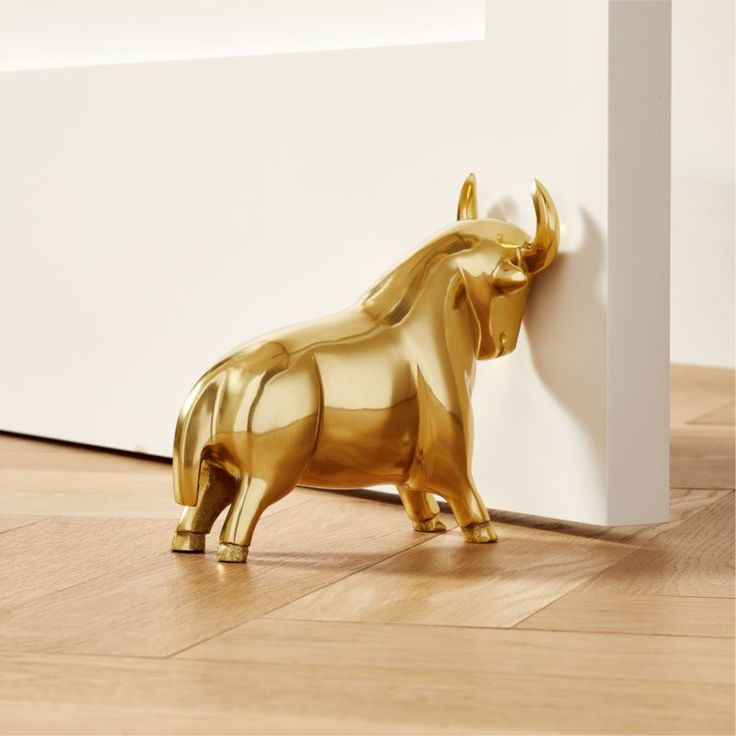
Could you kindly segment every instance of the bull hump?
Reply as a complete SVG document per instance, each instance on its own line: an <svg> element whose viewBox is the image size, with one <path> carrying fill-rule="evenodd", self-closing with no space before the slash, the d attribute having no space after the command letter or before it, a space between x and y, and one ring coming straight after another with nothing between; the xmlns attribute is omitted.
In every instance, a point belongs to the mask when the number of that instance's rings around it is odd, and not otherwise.
<svg viewBox="0 0 736 736"><path fill-rule="evenodd" d="M289 354L281 343L269 341L253 347L239 357L242 362L241 366L254 374L261 374L284 370L287 366L289 362Z"/></svg>

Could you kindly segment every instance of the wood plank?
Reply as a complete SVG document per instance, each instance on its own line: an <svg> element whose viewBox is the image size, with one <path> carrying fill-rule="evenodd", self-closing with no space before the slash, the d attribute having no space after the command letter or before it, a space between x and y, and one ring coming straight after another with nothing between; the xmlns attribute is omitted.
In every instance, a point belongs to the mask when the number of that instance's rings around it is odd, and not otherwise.
<svg viewBox="0 0 736 736"><path fill-rule="evenodd" d="M710 598L632 595L600 592L579 592L572 591L518 624L516 628L585 632L608 632L637 634L670 635L689 637L718 637L733 638L736 624L734 613L734 600L726 598Z"/></svg>
<svg viewBox="0 0 736 736"><path fill-rule="evenodd" d="M728 493L723 498L673 529L658 536L643 548L612 566L585 586L586 591L646 595L665 595L734 598L734 494Z"/></svg>
<svg viewBox="0 0 736 736"><path fill-rule="evenodd" d="M173 523L165 520L81 519L70 517L53 517L0 535L0 557L4 561L0 575L0 632L4 629L8 622L5 617L11 609L34 604L38 600L98 577L106 572L117 574L131 566L143 566L162 556L161 540L173 534ZM6 638L0 633L0 646Z"/></svg>
<svg viewBox="0 0 736 736"><path fill-rule="evenodd" d="M173 499L170 463L90 449L0 434L0 498L4 513L17 514L91 516L127 516L176 519L180 511Z"/></svg>
<svg viewBox="0 0 736 736"><path fill-rule="evenodd" d="M710 411L717 409L730 402L734 401L736 372L732 369L684 365L672 365L670 375L670 393L671 397L670 408L670 421L672 427L680 427Z"/></svg>
<svg viewBox="0 0 736 736"><path fill-rule="evenodd" d="M10 732L99 733L279 733L283 734L430 733L647 733L692 734L729 733L733 723L731 665L733 654L722 640L444 628L272 622L255 622L239 631L239 643L223 650L227 658L195 659L180 657L165 660L44 655L0 658L0 702L6 727Z"/></svg>
<svg viewBox="0 0 736 736"><path fill-rule="evenodd" d="M713 427L700 427L690 424L687 428L670 432L670 482L672 486L683 487L690 487L733 490L735 486L736 464L734 438L732 429L720 436L715 434Z"/></svg>
<svg viewBox="0 0 736 736"><path fill-rule="evenodd" d="M465 544L459 531L450 532L334 584L320 589L268 615L276 618L481 626L510 627L632 552L629 546L584 537L499 524L497 530L500 541L496 544Z"/></svg>
<svg viewBox="0 0 736 736"><path fill-rule="evenodd" d="M171 465L170 460L150 456L127 454L101 448L95 448L63 443L52 443L41 439L9 436L0 433L0 469L54 470L99 471L130 471L136 473L151 469L164 468Z"/></svg>
<svg viewBox="0 0 736 736"><path fill-rule="evenodd" d="M21 530L0 535L0 555L6 560L0 617L0 650L75 652L151 656L166 656L250 619L427 539L427 535L414 532L401 506L315 492L314 499L266 517L259 524L247 565L218 565L213 554L217 541L212 539L208 555L179 555L168 552L173 526L164 520L52 518L45 527L37 523L32 546Z"/></svg>
<svg viewBox="0 0 736 736"><path fill-rule="evenodd" d="M133 517L169 519L173 521L179 516L181 509L174 501L172 489L170 468L163 466L154 473L68 471L56 470L0 470L0 497L3 507L8 513L50 516Z"/></svg>
<svg viewBox="0 0 736 736"><path fill-rule="evenodd" d="M620 678L651 682L672 681L707 683L734 682L734 642L716 638L693 639L688 637L651 636L463 627L260 619L254 620L206 641L178 655L175 659L270 664L293 664L299 666L389 669L393 666L427 667L438 672L493 673L494 677L516 676L531 672L540 677ZM488 658L478 657L481 652L493 653Z"/></svg>
<svg viewBox="0 0 736 736"><path fill-rule="evenodd" d="M689 423L699 425L704 425L727 426L733 428L736 423L736 402L732 401L716 409L707 412L693 420Z"/></svg>

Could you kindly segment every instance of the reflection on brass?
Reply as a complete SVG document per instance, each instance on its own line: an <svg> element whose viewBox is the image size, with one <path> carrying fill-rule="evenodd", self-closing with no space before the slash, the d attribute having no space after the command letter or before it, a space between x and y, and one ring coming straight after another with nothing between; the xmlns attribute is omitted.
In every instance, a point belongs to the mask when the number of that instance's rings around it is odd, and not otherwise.
<svg viewBox="0 0 736 736"><path fill-rule="evenodd" d="M214 520L229 506L217 556L222 562L244 562L256 524L265 509L289 493L298 484L322 488L357 489L380 484L394 484L416 531L444 532L435 494L447 500L467 542L493 542L497 538L471 475L473 428L470 398L476 359L496 358L514 350L529 292L535 276L551 264L557 252L559 239L558 213L546 189L537 181L532 195L538 224L533 239L512 223L477 217L475 178L471 173L463 185L458 204L458 222L439 233L381 279L354 307L316 322L282 330L236 350L207 371L187 397L178 419L174 447L174 486L177 503L186 505L171 547L176 552L202 552Z"/></svg>

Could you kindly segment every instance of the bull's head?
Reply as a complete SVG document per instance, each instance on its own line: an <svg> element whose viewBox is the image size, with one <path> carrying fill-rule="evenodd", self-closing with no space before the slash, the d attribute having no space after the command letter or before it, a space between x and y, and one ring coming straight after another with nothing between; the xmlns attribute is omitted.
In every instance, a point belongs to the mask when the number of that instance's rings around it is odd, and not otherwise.
<svg viewBox="0 0 736 736"><path fill-rule="evenodd" d="M463 186L458 203L458 224L453 229L465 240L473 241L473 248L457 262L461 278L455 300L458 306L466 300L473 320L476 356L480 359L497 357L513 350L516 345L530 288L536 275L549 266L556 256L559 243L559 223L556 208L547 190L536 179L532 195L536 213L537 227L533 238L514 225L500 220L477 218L476 178L470 173Z"/></svg>

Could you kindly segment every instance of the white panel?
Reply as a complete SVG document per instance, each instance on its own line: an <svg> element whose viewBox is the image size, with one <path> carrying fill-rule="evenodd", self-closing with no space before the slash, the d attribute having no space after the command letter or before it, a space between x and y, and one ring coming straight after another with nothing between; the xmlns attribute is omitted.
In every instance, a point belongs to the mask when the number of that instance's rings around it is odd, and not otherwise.
<svg viewBox="0 0 736 736"><path fill-rule="evenodd" d="M487 502L494 507L598 523L609 521L612 505L608 458L610 360L607 349L610 293L629 289L609 272L608 171L609 94L608 65L609 12L606 3L488 3L486 42L20 73L0 75L5 111L0 124L0 199L4 204L0 227L4 266L0 279L4 353L0 369L0 427L8 430L167 455L180 403L199 374L227 350L268 330L343 309L421 240L453 219L458 189L468 171L478 172L481 207L533 231L535 219L528 190L536 175L557 200L565 232L559 262L537 280L517 352L479 366L476 393L476 478ZM637 507L620 510L623 517L652 522L668 491L661 485L647 489L653 500L642 519ZM636 292L621 318L636 331L638 311L650 295ZM656 343L632 360L667 362ZM654 437L652 464L663 462L661 437ZM635 408L630 401L623 408L627 425Z"/></svg>
<svg viewBox="0 0 736 736"><path fill-rule="evenodd" d="M538 6L533 14L525 3L512 9L508 4L490 5L488 28L489 57L483 66L488 72L485 126L481 123L475 150L481 149L486 166L481 181L492 185L483 201L492 203L493 214L518 222L529 231L534 227L527 182L533 174L551 190L560 210L563 224L563 244L556 265L537 279L529 304L524 331L513 357L480 364L474 404L476 415L476 479L491 505L539 515L601 522L606 519L608 494L606 459L606 287L607 283L606 238L607 223L608 7L604 4L549 3ZM519 54L519 39L524 37L524 51Z"/></svg>
<svg viewBox="0 0 736 736"><path fill-rule="evenodd" d="M0 70L13 70L245 56L309 51L464 41L484 38L484 0L149 0L141 1L121 0L5 0L0 3Z"/></svg>

